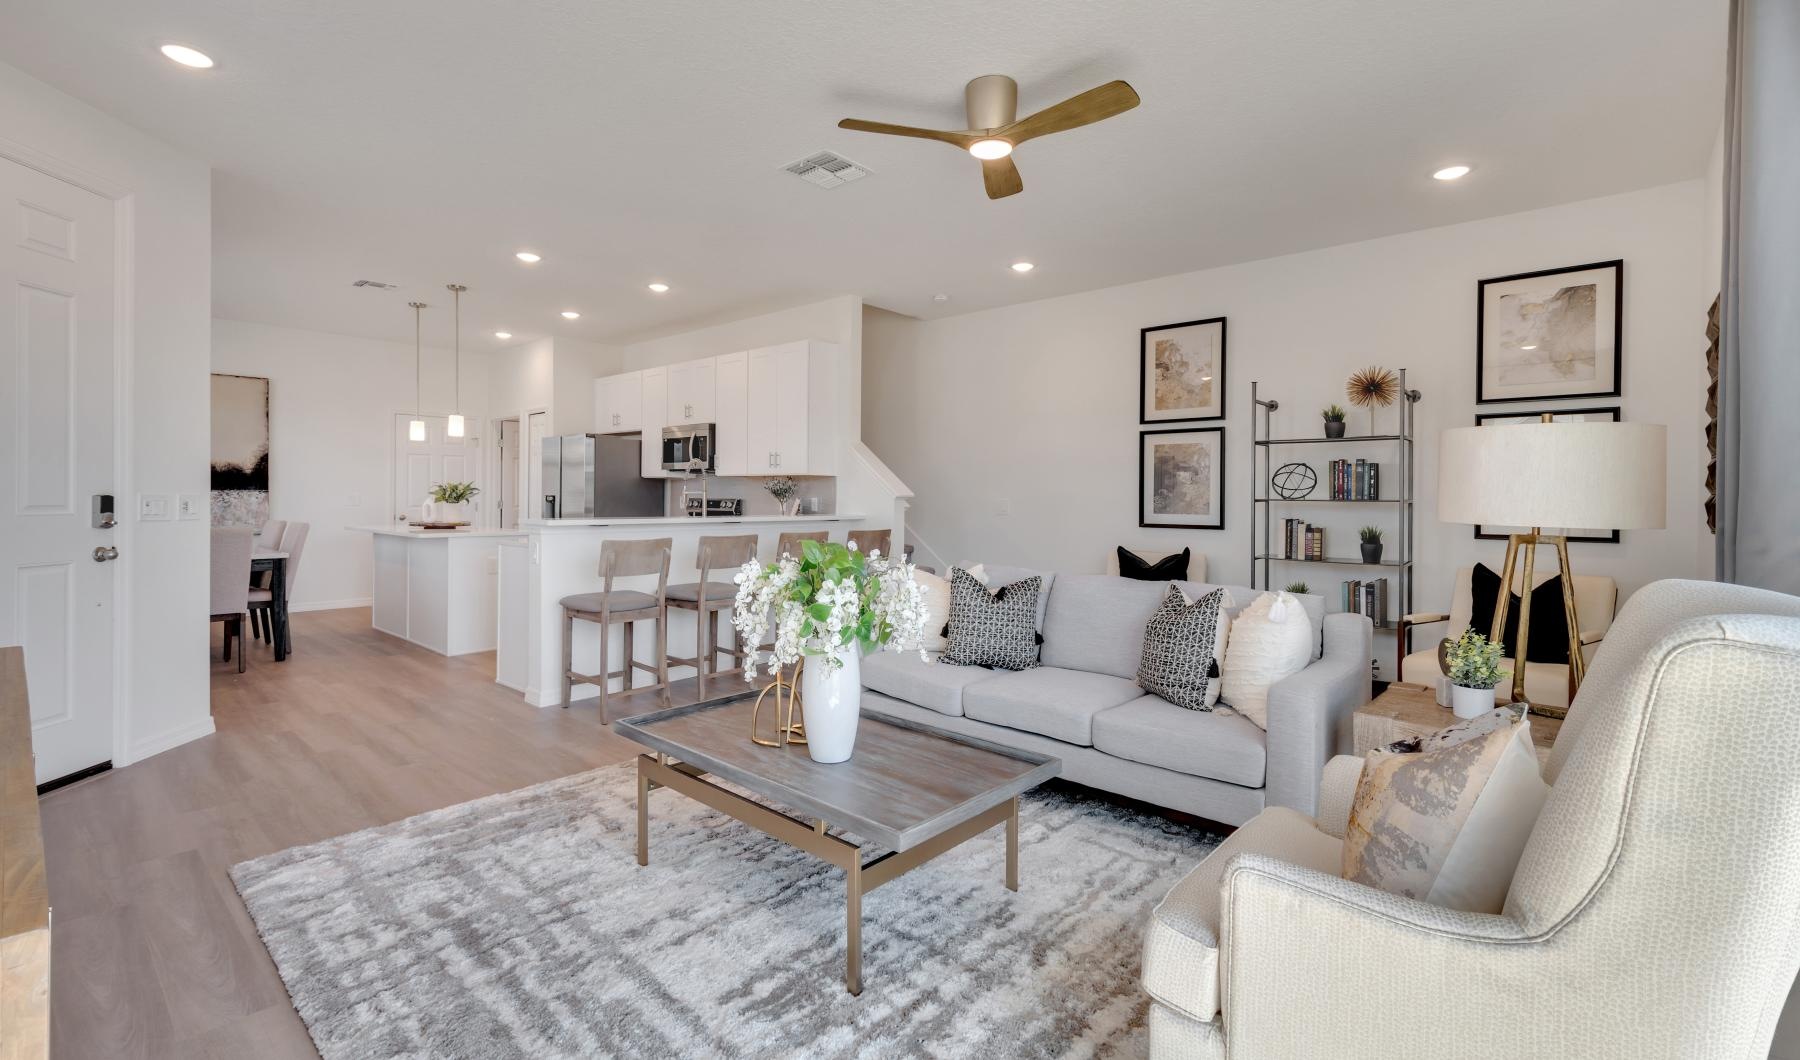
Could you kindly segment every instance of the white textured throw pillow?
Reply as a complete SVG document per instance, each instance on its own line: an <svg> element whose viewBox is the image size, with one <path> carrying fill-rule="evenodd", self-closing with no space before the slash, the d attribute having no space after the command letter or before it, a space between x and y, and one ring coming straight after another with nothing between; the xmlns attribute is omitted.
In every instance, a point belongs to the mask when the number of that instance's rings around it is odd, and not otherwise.
<svg viewBox="0 0 1800 1060"><path fill-rule="evenodd" d="M1219 698L1266 731L1268 694L1275 683L1304 669L1312 657L1312 625L1299 601L1286 592L1264 593L1235 617L1227 642Z"/></svg>
<svg viewBox="0 0 1800 1060"><path fill-rule="evenodd" d="M948 640L944 633L950 610L950 584L948 580L930 572L915 570L914 578L921 589L923 610L925 614L925 626L921 646L925 652L940 653L948 648Z"/></svg>

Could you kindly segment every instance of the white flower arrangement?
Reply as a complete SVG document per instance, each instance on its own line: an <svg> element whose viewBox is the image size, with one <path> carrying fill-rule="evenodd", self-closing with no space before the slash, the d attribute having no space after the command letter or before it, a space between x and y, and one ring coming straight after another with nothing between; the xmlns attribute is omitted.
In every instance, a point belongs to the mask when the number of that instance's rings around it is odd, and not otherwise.
<svg viewBox="0 0 1800 1060"><path fill-rule="evenodd" d="M799 557L784 554L776 563L764 565L752 560L739 569L733 619L740 643L755 646L764 644L773 621L775 636L766 666L769 674L813 655L833 670L842 664L833 653L853 646L864 653L884 646L897 651L918 650L924 659L922 646L926 616L922 591L911 564L882 556L878 549L866 555L842 544L807 540ZM746 681L755 680L762 655L753 646L746 658Z"/></svg>

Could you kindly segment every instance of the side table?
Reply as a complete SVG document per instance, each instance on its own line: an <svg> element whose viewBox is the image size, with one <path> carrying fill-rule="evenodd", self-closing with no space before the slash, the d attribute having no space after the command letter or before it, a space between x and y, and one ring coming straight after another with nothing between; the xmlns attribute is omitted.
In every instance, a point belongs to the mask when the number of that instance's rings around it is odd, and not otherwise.
<svg viewBox="0 0 1800 1060"><path fill-rule="evenodd" d="M1458 720L1450 709L1436 704L1434 689L1424 685L1396 682L1380 695L1356 711L1353 716L1353 753L1359 755L1398 740L1435 731L1455 724ZM1563 724L1562 720L1535 715L1531 716L1531 731L1540 765L1546 760Z"/></svg>

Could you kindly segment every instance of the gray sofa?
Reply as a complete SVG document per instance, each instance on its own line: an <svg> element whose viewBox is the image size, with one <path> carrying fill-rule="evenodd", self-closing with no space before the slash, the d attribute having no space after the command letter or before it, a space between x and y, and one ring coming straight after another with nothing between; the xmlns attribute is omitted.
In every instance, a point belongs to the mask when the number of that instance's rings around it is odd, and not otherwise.
<svg viewBox="0 0 1800 1060"><path fill-rule="evenodd" d="M1039 668L1015 672L921 661L917 653L880 652L862 660L864 713L901 718L1063 759L1063 779L1231 825L1241 824L1272 804L1315 814L1321 771L1332 755L1349 749L1351 714L1369 699L1372 630L1368 618L1351 614L1326 615L1321 597L1300 597L1315 628L1315 658L1304 670L1274 685L1269 698L1268 732L1229 710L1195 711L1175 706L1135 685L1144 626L1163 598L1168 584L1100 575L1047 575L1039 621L1042 638ZM989 566L990 583L999 586L1040 572ZM1253 602L1263 591L1232 586L1234 613ZM1191 597L1218 587L1199 583L1181 583Z"/></svg>

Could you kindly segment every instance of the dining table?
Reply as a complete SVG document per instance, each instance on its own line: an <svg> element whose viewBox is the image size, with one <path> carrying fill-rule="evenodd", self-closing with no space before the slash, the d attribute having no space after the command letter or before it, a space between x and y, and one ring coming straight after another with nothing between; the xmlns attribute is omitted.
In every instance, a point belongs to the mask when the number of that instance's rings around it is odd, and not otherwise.
<svg viewBox="0 0 1800 1060"><path fill-rule="evenodd" d="M290 642L286 585L286 564L289 554L284 551L257 546L253 549L251 566L252 572L269 571L273 573L270 579L271 603L269 615L275 662L285 661L290 649Z"/></svg>

